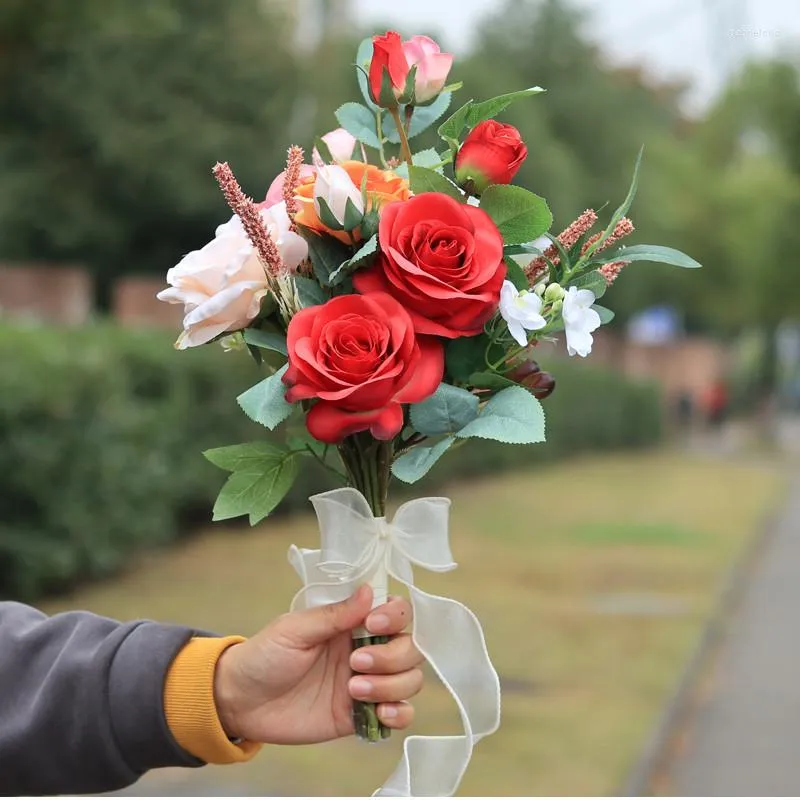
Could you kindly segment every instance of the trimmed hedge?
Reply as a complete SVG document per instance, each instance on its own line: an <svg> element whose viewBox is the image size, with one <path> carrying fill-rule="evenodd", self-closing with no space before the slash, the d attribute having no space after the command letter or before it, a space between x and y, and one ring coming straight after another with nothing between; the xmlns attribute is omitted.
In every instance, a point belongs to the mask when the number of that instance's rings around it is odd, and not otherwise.
<svg viewBox="0 0 800 800"><path fill-rule="evenodd" d="M270 436L269 432L249 421L234 402L237 394L260 379L260 372L246 353L224 353L215 346L176 354L164 333L124 330L107 325L71 330L0 326L0 518L0 598L29 600L47 592L59 590L77 580L105 575L119 569L137 549L171 542L197 522L210 519L210 507L226 476L202 458L201 450ZM617 376L593 369L590 364L558 359L556 394L544 403L548 418L548 444L534 447L501 446L494 443L471 443L437 466L431 475L412 489L418 495L451 480L589 450L652 445L660 436L659 396L653 386L629 384ZM308 508L307 496L330 486L328 476L309 460L281 509Z"/></svg>

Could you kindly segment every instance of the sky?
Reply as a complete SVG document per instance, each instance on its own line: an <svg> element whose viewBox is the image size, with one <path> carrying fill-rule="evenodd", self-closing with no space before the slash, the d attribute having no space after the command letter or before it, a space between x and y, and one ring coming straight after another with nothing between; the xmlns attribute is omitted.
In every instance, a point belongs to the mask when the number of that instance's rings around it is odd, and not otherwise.
<svg viewBox="0 0 800 800"><path fill-rule="evenodd" d="M590 23L586 30L602 47L611 62L621 64L640 63L655 77L690 79L693 86L686 99L687 111L700 111L715 96L728 74L749 57L777 54L784 51L800 52L800 0L635 0L571 0L588 12ZM417 26L428 31L441 31L441 42L456 53L464 52L469 46L482 18L500 7L500 0L351 0L360 20L377 23L390 22L407 31Z"/></svg>

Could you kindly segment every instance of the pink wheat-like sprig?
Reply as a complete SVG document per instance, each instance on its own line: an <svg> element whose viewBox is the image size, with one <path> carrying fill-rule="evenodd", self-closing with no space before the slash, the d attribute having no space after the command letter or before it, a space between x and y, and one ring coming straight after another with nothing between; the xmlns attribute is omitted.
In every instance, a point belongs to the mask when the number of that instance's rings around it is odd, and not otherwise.
<svg viewBox="0 0 800 800"><path fill-rule="evenodd" d="M276 276L285 274L287 270L276 244L272 238L252 198L245 195L227 162L223 163L218 162L213 169L213 173L232 211L239 216L246 233L257 252L269 275Z"/></svg>
<svg viewBox="0 0 800 800"><path fill-rule="evenodd" d="M597 253L607 249L621 239L631 234L635 229L631 219L624 217L619 221L610 235L594 252ZM599 239L602 234L598 233L589 239L583 246L581 251L581 255L585 254L589 248Z"/></svg>
<svg viewBox="0 0 800 800"><path fill-rule="evenodd" d="M304 152L302 148L296 145L292 145L288 150L285 174L284 176L283 195L286 205L286 212L291 222L290 229L296 231L295 217L299 210L299 202L296 197L296 191L300 183L301 169L304 159Z"/></svg>
<svg viewBox="0 0 800 800"><path fill-rule="evenodd" d="M587 209L556 237L565 250L571 249L582 236L586 234L597 221L598 217L594 209ZM525 270L530 286L548 269L547 259L554 264L559 262L558 249L552 243L544 252L544 257L538 257L533 259Z"/></svg>
<svg viewBox="0 0 800 800"><path fill-rule="evenodd" d="M609 286L615 281L624 267L631 262L620 260L602 265L598 270Z"/></svg>

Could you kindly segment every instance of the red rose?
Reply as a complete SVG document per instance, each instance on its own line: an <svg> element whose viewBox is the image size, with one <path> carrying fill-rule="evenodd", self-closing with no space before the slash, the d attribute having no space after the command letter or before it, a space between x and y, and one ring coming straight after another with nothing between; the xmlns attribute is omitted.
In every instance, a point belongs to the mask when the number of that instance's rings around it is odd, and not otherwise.
<svg viewBox="0 0 800 800"><path fill-rule="evenodd" d="M369 85L374 102L381 105L381 92L384 70L388 71L389 78L396 97L403 93L410 68L403 49L401 37L397 32L390 31L385 34L373 37L373 55L369 69Z"/></svg>
<svg viewBox="0 0 800 800"><path fill-rule="evenodd" d="M396 300L384 293L375 293L368 296L350 295L335 297L324 304L303 309L293 317L288 327L287 340L289 367L282 380L287 386L286 399L290 402L317 398L307 417L307 427L312 436L323 442L336 443L351 434L368 429L376 439L389 440L399 433L404 423L401 404L420 402L433 394L444 376L443 344L430 337L416 338L410 316Z"/></svg>
<svg viewBox="0 0 800 800"><path fill-rule="evenodd" d="M515 126L500 123L494 120L488 120L478 124L467 136L456 157L455 166L455 176L461 185L471 181L478 193L482 192L491 184L509 184L527 156L527 148Z"/></svg>
<svg viewBox="0 0 800 800"><path fill-rule="evenodd" d="M390 203L382 209L379 226L380 256L371 268L356 272L353 278L354 287L363 294L380 291L387 292L397 299L410 314L417 332L451 338L478 334L498 308L500 291L506 272L503 256L503 240L496 226L484 211L440 193L423 193L405 201Z"/></svg>

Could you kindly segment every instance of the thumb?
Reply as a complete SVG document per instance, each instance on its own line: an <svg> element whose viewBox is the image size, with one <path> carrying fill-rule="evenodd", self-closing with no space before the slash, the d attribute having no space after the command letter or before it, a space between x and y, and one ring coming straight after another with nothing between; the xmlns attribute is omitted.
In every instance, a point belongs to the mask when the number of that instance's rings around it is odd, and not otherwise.
<svg viewBox="0 0 800 800"><path fill-rule="evenodd" d="M362 624L371 610L373 593L369 585L363 585L349 598L340 602L300 611L285 616L284 620L287 625L291 625L290 637L301 646L310 647L322 644L342 633L350 631Z"/></svg>

